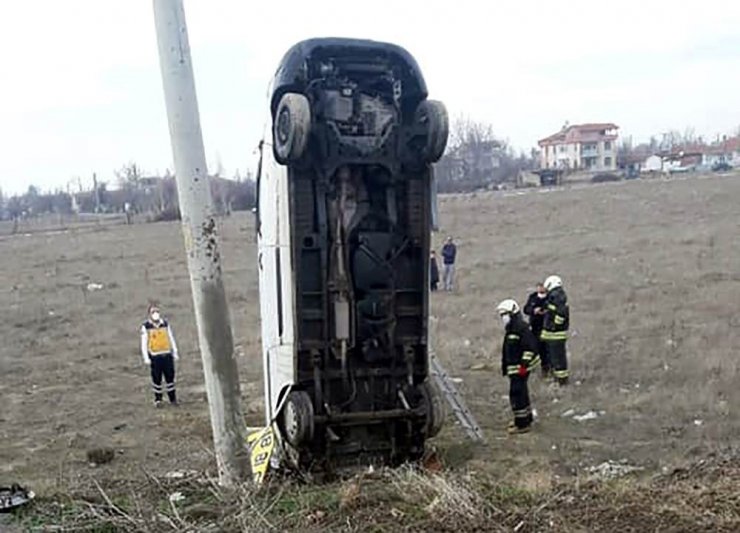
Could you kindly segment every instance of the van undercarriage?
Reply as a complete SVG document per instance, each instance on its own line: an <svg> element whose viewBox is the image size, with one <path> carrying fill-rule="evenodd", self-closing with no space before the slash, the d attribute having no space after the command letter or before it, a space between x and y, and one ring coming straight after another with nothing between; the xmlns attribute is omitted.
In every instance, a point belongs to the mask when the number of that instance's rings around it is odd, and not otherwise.
<svg viewBox="0 0 740 533"><path fill-rule="evenodd" d="M399 47L366 41L328 39L304 42L291 49L281 65L273 95L273 154L278 163L286 166L290 236L291 273L276 272L277 279L292 274L295 329L292 387L278 400L282 405L277 420L289 461L300 468L370 462L395 463L417 459L424 453L425 441L439 431L443 416L442 403L429 380L428 321L428 260L430 247L432 163L441 157L447 138L447 116L441 103L426 100L426 88L414 60ZM278 321L282 322L286 310L278 309Z"/></svg>

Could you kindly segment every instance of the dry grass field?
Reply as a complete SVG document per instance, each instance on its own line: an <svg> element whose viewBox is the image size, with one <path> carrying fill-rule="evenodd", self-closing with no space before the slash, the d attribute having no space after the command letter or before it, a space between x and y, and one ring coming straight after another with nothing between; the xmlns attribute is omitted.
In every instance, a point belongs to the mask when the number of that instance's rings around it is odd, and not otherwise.
<svg viewBox="0 0 740 533"><path fill-rule="evenodd" d="M740 433L740 389L737 385L740 340L740 176L711 176L587 185L561 189L442 197L440 203L442 230L434 236L438 246L448 233L458 238L458 291L433 295L433 329L437 354L459 386L487 436L486 445L470 445L451 419L435 444L446 466L445 474L424 476L410 470L369 474L323 485L278 484L258 494L246 489L226 494L198 481L213 471L209 424L179 224L88 225L52 232L0 234L0 484L16 481L34 489L40 498L14 522L20 530L55 526L67 531L186 531L213 530L372 530L371 521L381 530L595 531L619 528L625 531L736 531L740 526L740 463L733 446ZM539 416L533 433L513 438L504 434L509 415L507 384L499 369L500 328L493 311L498 300L512 296L523 302L536 281L553 272L563 276L571 302L573 339L570 343L572 387L556 389L534 376L530 391ZM222 253L248 422L257 425L263 416L255 246L251 214L239 214L221 221ZM150 299L160 301L174 328L181 351L178 379L181 408L152 409L147 371L138 356L138 328ZM116 449L114 461L96 468L88 464L87 451L98 446ZM607 462L637 469L627 477L605 481ZM182 480L167 479L168 471L196 471ZM167 495L181 491L185 502L169 504ZM591 411L598 417L580 422L575 417Z"/></svg>

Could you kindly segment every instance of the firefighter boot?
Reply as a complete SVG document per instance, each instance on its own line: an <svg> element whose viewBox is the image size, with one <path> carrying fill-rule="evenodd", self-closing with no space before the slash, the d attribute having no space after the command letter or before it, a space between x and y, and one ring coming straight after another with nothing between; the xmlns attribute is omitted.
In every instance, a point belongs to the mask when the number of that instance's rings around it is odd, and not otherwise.
<svg viewBox="0 0 740 533"><path fill-rule="evenodd" d="M528 433L531 429L531 425L526 426L522 427L517 427L515 424L514 426L510 426L508 429L508 434L512 435L523 434Z"/></svg>

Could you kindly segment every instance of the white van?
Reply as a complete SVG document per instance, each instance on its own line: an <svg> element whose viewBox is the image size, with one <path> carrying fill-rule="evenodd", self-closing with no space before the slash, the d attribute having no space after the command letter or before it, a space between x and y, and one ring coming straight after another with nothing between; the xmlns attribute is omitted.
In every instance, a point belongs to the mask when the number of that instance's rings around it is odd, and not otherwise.
<svg viewBox="0 0 740 533"><path fill-rule="evenodd" d="M272 123L270 137L263 142L258 179L258 209L259 277L267 423L277 423L279 442L291 465L300 468L374 462L393 464L422 456L426 440L439 432L443 416L441 401L429 378L428 323L429 297L428 263L432 217L432 166L443 154L448 134L448 119L443 104L427 99L426 85L414 59L399 46L369 41L331 38L302 41L291 48L282 60L271 87L270 108Z"/></svg>

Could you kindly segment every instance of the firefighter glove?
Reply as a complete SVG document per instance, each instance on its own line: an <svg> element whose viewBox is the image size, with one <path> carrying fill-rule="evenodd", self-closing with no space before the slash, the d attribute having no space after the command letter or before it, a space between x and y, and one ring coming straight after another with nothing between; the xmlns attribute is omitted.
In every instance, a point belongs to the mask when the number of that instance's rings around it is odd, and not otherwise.
<svg viewBox="0 0 740 533"><path fill-rule="evenodd" d="M518 369L518 375L521 377L526 377L528 373L528 370L526 366L524 365L520 365Z"/></svg>

